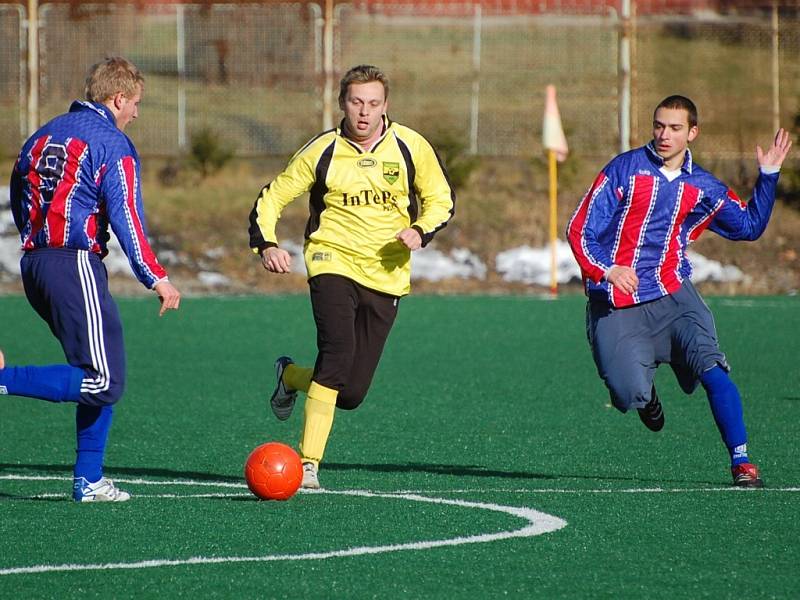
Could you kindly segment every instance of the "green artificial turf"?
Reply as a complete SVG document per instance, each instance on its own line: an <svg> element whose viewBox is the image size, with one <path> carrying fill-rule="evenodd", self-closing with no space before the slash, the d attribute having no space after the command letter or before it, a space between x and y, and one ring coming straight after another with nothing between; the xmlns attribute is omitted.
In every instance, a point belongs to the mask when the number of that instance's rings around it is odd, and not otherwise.
<svg viewBox="0 0 800 600"><path fill-rule="evenodd" d="M307 365L315 359L314 328L306 296L185 299L179 311L158 319L155 299L120 299L128 352L128 390L116 410L105 471L134 496L127 504L78 505L68 500L74 452L74 407L0 396L0 597L406 598L559 598L791 597L798 592L800 468L796 456L800 401L796 365L800 347L800 300L786 297L709 299L734 378L743 395L752 456L762 469L766 490L733 490L723 447L702 392L684 397L666 365L656 377L668 421L660 434L649 433L634 415L614 411L592 363L584 332L582 297L568 296L551 301L528 297L411 297L404 300L368 398L356 412L338 412L320 475L325 493L300 493L286 502L258 502L245 488L241 468L251 448L271 440L297 445L303 406L284 424L273 419L266 404L274 383L273 358L284 353ZM2 297L0 343L9 364L60 363L61 348L22 297ZM531 509L567 522L561 529L539 535L482 541L474 536L507 536L537 521L507 513L510 508ZM47 571L58 565L74 565L70 571ZM42 572L8 571L39 566Z"/></svg>

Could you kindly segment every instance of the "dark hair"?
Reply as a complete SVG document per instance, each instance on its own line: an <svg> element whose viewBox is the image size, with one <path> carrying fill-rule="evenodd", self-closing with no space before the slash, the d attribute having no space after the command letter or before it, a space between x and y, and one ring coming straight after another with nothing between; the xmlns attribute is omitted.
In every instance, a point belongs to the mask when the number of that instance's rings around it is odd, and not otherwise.
<svg viewBox="0 0 800 600"><path fill-rule="evenodd" d="M659 108L674 109L682 109L687 111L688 115L688 122L690 127L695 127L698 123L698 114L696 106L689 98L679 95L671 95L661 101L657 106L654 112L654 121L655 119L655 113Z"/></svg>
<svg viewBox="0 0 800 600"><path fill-rule="evenodd" d="M389 81L385 74L377 67L370 65L358 65L349 70L340 81L339 106L344 108L344 102L349 86L354 83L358 84L376 81L380 82L384 87L385 98L388 98L389 90Z"/></svg>

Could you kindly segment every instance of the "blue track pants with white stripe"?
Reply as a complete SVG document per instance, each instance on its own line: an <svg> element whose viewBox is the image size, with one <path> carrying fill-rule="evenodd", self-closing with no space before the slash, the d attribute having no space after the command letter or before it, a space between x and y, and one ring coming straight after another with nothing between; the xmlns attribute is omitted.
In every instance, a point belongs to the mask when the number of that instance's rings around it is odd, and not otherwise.
<svg viewBox="0 0 800 600"><path fill-rule="evenodd" d="M98 255L82 250L48 248L26 252L21 261L22 278L26 295L33 308L48 324L53 334L60 342L69 365L83 371L79 397L70 399L84 405L100 407L113 404L122 396L125 380L125 355L122 328L117 307L108 289L107 272Z"/></svg>

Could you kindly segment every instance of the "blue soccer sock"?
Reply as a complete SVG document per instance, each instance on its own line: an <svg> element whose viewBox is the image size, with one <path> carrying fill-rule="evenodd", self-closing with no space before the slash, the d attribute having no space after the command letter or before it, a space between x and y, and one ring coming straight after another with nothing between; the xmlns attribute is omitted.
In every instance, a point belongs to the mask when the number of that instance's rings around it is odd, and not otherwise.
<svg viewBox="0 0 800 600"><path fill-rule="evenodd" d="M80 397L80 389L84 374L84 370L68 365L50 365L48 366L10 366L0 369L0 394L10 394L41 399L53 402L77 402Z"/></svg>
<svg viewBox="0 0 800 600"><path fill-rule="evenodd" d="M718 365L702 374L700 381L707 393L711 410L723 441L728 449L731 459L732 466L749 462L747 451L747 436L743 416L741 399L737 388L724 369Z"/></svg>
<svg viewBox="0 0 800 600"><path fill-rule="evenodd" d="M103 475L103 466L105 449L108 435L112 420L113 406L107 405L99 407L79 404L76 411L76 427L77 435L76 462L74 468L74 478L84 477L88 482L97 482Z"/></svg>

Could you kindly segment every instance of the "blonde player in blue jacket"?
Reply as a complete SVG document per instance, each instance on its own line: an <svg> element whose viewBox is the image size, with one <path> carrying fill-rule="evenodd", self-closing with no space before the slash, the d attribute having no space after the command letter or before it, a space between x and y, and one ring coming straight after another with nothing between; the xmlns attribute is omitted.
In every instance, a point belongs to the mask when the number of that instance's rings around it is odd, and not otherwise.
<svg viewBox="0 0 800 600"><path fill-rule="evenodd" d="M68 112L43 125L23 146L11 175L11 207L24 250L20 265L25 292L30 303L62 345L68 364L44 366L7 366L0 352L0 394L12 394L59 402L76 402L77 443L72 496L77 502L124 501L131 497L103 475L104 455L114 407L123 394L125 382L125 356L122 327L116 304L108 289L107 273L103 263L111 227L139 282L156 293L161 303L160 314L179 307L180 293L169 281L148 242L140 187L139 156L124 130L138 115L144 79L137 67L122 57L111 57L93 66L86 81L86 101L74 101Z"/></svg>
<svg viewBox="0 0 800 600"><path fill-rule="evenodd" d="M350 410L359 406L366 395L397 312L399 299L410 292L411 252L427 244L453 216L455 197L446 172L429 142L416 132L390 120L386 115L389 85L386 76L374 66L362 65L348 70L340 84L339 104L345 115L339 127L316 136L296 153L283 173L263 189L250 216L250 246L261 255L264 268L271 273L288 273L291 269L290 253L279 247L275 227L283 208L304 192L310 192L310 214L305 234L305 260L317 335L318 353L314 369L301 367L285 356L276 360L277 385L270 402L278 419L287 419L292 411L298 390L307 393L300 449L304 466L303 488L319 488L318 469L333 422L335 408Z"/></svg>

